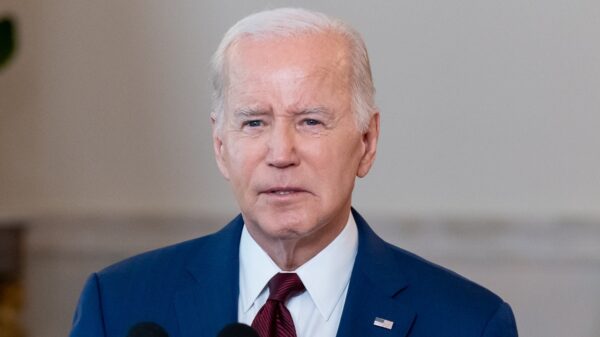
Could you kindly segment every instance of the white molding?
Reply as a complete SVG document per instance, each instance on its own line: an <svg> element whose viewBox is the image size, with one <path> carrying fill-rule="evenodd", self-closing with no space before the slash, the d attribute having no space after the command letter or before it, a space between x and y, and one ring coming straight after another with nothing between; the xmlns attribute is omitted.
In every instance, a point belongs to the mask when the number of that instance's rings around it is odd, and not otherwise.
<svg viewBox="0 0 600 337"><path fill-rule="evenodd" d="M370 221L377 233L389 242L434 260L457 259L463 261L488 263L493 260L497 263L533 262L538 263L586 263L600 264L600 223L588 220L565 219L561 220L519 219L513 220L497 218L478 219L468 218L413 218L396 220L380 219ZM225 217L198 218L190 217L162 216L115 217L107 216L81 217L68 216L35 219L28 227L27 248L30 253L91 254L129 255L190 239L216 231L229 220Z"/></svg>

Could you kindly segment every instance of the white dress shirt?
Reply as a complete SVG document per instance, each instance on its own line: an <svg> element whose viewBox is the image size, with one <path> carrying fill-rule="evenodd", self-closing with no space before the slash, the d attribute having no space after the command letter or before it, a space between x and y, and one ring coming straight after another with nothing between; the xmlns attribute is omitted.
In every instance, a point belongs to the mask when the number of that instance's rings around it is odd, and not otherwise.
<svg viewBox="0 0 600 337"><path fill-rule="evenodd" d="M341 317L350 278L358 246L358 235L355 221L351 213L347 223L339 235L324 249L311 259L295 270L305 286L306 291L288 300L285 304L292 316L298 337L335 337ZM238 316L238 321L250 325L259 310L267 300L269 293L267 283L275 274L282 271L254 240L244 226L240 242L240 250Z"/></svg>

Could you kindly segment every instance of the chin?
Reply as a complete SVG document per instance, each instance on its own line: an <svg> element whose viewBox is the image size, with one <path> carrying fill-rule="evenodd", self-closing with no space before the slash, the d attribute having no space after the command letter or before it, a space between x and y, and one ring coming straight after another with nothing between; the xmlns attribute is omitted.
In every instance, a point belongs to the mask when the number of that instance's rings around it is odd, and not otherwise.
<svg viewBox="0 0 600 337"><path fill-rule="evenodd" d="M286 212L279 214L275 214L264 219L259 219L259 226L270 236L282 239L292 239L301 237L310 232L315 225L315 219L306 216L306 214L297 214L293 212Z"/></svg>

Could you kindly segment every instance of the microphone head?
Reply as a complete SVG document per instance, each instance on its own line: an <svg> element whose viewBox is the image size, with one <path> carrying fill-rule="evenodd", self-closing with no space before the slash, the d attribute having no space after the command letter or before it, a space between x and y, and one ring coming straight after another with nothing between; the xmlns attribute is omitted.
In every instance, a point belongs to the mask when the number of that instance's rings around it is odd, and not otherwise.
<svg viewBox="0 0 600 337"><path fill-rule="evenodd" d="M17 40L16 23L12 17L8 16L4 17L0 17L0 69L2 69L10 60L14 54L17 47Z"/></svg>
<svg viewBox="0 0 600 337"><path fill-rule="evenodd" d="M159 325L153 322L141 322L132 326L128 332L127 337L168 337L168 333Z"/></svg>
<svg viewBox="0 0 600 337"><path fill-rule="evenodd" d="M256 331L251 327L245 324L241 323L232 323L225 326L219 333L217 337L260 337Z"/></svg>

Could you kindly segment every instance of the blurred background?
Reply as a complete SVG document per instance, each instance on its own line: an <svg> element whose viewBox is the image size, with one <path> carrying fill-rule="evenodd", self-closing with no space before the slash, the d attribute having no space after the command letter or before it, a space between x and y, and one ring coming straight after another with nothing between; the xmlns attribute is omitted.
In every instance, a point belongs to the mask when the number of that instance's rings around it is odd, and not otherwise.
<svg viewBox="0 0 600 337"><path fill-rule="evenodd" d="M348 21L362 33L369 49L382 117L382 135L376 164L369 176L358 182L353 203L385 239L452 269L495 291L513 306L522 336L600 336L600 71L600 2L591 0L419 1L275 1L39 0L0 0L0 20L11 21L14 50L0 66L0 336L60 337L68 333L77 298L87 274L127 256L214 231L236 215L237 209L226 182L220 177L212 155L209 118L210 108L209 59L226 29L246 14L267 8L297 6L316 9Z"/></svg>

